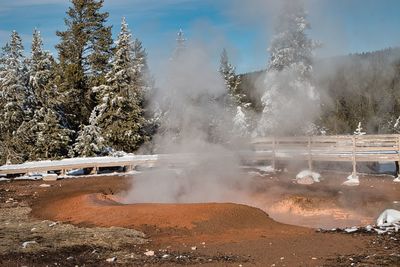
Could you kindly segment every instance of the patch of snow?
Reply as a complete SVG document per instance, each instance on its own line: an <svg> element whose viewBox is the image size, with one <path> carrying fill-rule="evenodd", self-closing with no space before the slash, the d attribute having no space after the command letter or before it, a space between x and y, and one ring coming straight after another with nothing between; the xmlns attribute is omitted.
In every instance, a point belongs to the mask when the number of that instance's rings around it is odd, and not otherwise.
<svg viewBox="0 0 400 267"><path fill-rule="evenodd" d="M40 185L39 186L39 187L46 188L51 187L51 185L47 184L42 184Z"/></svg>
<svg viewBox="0 0 400 267"><path fill-rule="evenodd" d="M116 261L117 259L117 257L114 257L106 259L106 263L107 262L111 263Z"/></svg>
<svg viewBox="0 0 400 267"><path fill-rule="evenodd" d="M400 182L400 177L398 177L394 179L393 182L397 182L395 183Z"/></svg>
<svg viewBox="0 0 400 267"><path fill-rule="evenodd" d="M253 167L261 171L266 172L268 173L275 172L275 169L271 166L257 166Z"/></svg>
<svg viewBox="0 0 400 267"><path fill-rule="evenodd" d="M83 169L73 169L75 170L71 170L66 173L66 175L71 176L75 176L84 175L85 173Z"/></svg>
<svg viewBox="0 0 400 267"><path fill-rule="evenodd" d="M44 174L45 175L47 174L45 173L31 172L26 175L32 179L38 180L43 178Z"/></svg>
<svg viewBox="0 0 400 267"><path fill-rule="evenodd" d="M11 165L6 165L0 166L0 170L4 171L11 170L21 170L21 173L28 172L32 169L52 169L54 166L54 169L67 166L73 169L80 168L74 165L88 165L88 167L92 167L97 163L101 164L108 163L112 163L109 167L122 165L131 163L135 163L134 165L146 165L152 164L156 161L160 159L168 160L175 159L177 156L163 155L138 155L126 154L125 156L119 157L103 157L71 158L51 161L51 160L40 161L30 162L26 162L22 164ZM22 179L30 179L28 176Z"/></svg>
<svg viewBox="0 0 400 267"><path fill-rule="evenodd" d="M358 186L360 184L359 177L359 176L352 174L347 177L347 181L343 182L342 185L349 186Z"/></svg>
<svg viewBox="0 0 400 267"><path fill-rule="evenodd" d="M155 255L154 251L150 250L151 251L146 251L144 254L144 255L149 256L154 256Z"/></svg>
<svg viewBox="0 0 400 267"><path fill-rule="evenodd" d="M383 230L376 228L373 229L379 234L383 234L387 232L389 231L387 229Z"/></svg>
<svg viewBox="0 0 400 267"><path fill-rule="evenodd" d="M377 220L377 226L389 226L400 222L400 211L392 209L388 209L381 213Z"/></svg>
<svg viewBox="0 0 400 267"><path fill-rule="evenodd" d="M38 244L37 243L36 241L27 241L22 243L22 248L25 249L30 245L34 244Z"/></svg>
<svg viewBox="0 0 400 267"><path fill-rule="evenodd" d="M58 179L58 175L56 174L45 174L42 179L45 181L56 181Z"/></svg>
<svg viewBox="0 0 400 267"><path fill-rule="evenodd" d="M10 179L6 178L0 177L0 182L10 181Z"/></svg>
<svg viewBox="0 0 400 267"><path fill-rule="evenodd" d="M347 233L351 233L355 232L359 230L358 227L354 226L350 228L346 228L343 230Z"/></svg>
<svg viewBox="0 0 400 267"><path fill-rule="evenodd" d="M373 226L369 225L368 224L365 228L366 231L370 232L373 228Z"/></svg>
<svg viewBox="0 0 400 267"><path fill-rule="evenodd" d="M258 172L253 171L249 171L248 174L249 175L253 177L257 176L262 177L268 176L263 174L262 174Z"/></svg>
<svg viewBox="0 0 400 267"><path fill-rule="evenodd" d="M34 176L22 175L24 176L15 177L14 180L39 180L43 178L40 175L40 179L38 176Z"/></svg>
<svg viewBox="0 0 400 267"><path fill-rule="evenodd" d="M318 173L308 170L304 170L302 171L296 175L296 182L299 184L311 184L315 182L320 182L321 175Z"/></svg>

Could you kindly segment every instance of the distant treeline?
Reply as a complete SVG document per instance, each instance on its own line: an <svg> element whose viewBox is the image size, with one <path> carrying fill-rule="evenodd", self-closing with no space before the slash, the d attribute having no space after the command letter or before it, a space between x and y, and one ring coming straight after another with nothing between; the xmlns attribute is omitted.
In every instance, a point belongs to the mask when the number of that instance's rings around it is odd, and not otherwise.
<svg viewBox="0 0 400 267"><path fill-rule="evenodd" d="M330 58L319 60L314 63L314 83L321 96L321 111L316 122L319 129L323 129L328 134L352 134L360 121L367 134L388 133L396 133L400 132L399 118L400 114L400 48L389 48L383 50ZM262 70L241 75L240 91L246 95L256 111L261 112L263 107L260 100L263 92L265 91L263 78L266 71Z"/></svg>

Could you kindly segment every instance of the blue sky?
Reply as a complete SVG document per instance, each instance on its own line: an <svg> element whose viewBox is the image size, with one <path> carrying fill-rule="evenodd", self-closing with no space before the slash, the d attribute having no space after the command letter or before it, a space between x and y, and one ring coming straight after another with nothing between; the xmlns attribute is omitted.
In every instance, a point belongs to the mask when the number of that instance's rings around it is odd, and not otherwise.
<svg viewBox="0 0 400 267"><path fill-rule="evenodd" d="M218 56L223 47L227 48L233 62L241 73L265 68L268 60L267 46L273 34L273 20L277 13L278 0L105 0L104 11L110 12L109 25L114 25L113 30L114 35L118 34L121 17L125 15L134 35L142 40L149 55L150 66L156 68L161 61L169 57L175 42L175 35L178 29L183 28L188 40L203 42L214 55L217 64ZM359 52L376 50L392 46L400 46L400 1L396 0L307 0L307 7L312 28L309 33L312 38L322 42L323 46L317 53L317 57L324 57ZM56 54L54 46L58 41L55 30L63 30L65 13L69 5L69 0L0 0L0 43L2 47L7 41L12 30L17 30L24 39L25 49L29 49L32 30L36 26L42 33L46 48Z"/></svg>

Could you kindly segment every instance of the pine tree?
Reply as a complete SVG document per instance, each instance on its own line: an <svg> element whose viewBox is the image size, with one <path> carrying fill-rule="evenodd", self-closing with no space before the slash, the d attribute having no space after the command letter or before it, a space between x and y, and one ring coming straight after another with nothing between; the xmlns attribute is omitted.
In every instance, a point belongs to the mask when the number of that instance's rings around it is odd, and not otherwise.
<svg viewBox="0 0 400 267"><path fill-rule="evenodd" d="M68 154L69 145L71 141L70 137L72 133L71 130L64 127L60 124L60 120L56 112L48 108L44 107L35 112L34 118L31 123L32 123L34 128L34 132L36 132L36 139L34 152L37 159L52 159L61 158Z"/></svg>
<svg viewBox="0 0 400 267"><path fill-rule="evenodd" d="M58 84L64 95L64 108L68 115L68 121L72 128L77 130L80 124L87 124L94 103L90 88L103 82L105 78L105 74L109 71L109 63L112 53L112 44L111 27L106 27L105 24L109 15L108 13L101 13L100 10L103 6L104 0L71 0L72 6L69 8L65 22L67 29L56 34L61 38L61 42L56 47L59 53L60 69Z"/></svg>
<svg viewBox="0 0 400 267"><path fill-rule="evenodd" d="M155 104L156 106L155 116L156 118L155 123L157 123L157 133L161 136L169 136L173 142L178 140L181 134L181 126L183 122L183 118L178 118L177 113L181 113L175 109L176 107L174 101L176 101L176 95L179 94L177 88L171 88L168 90L168 94L163 94L161 97L160 102ZM186 44L187 40L182 29L180 29L177 34L175 49L172 53L170 64L171 64L170 69L174 69L173 72L177 71L181 73L180 67L185 59L185 52L187 48Z"/></svg>
<svg viewBox="0 0 400 267"><path fill-rule="evenodd" d="M174 52L172 56L172 60L177 60L181 57L183 53L186 49L186 42L187 40L185 38L184 33L182 29L180 29L177 34L176 45Z"/></svg>
<svg viewBox="0 0 400 267"><path fill-rule="evenodd" d="M40 107L46 106L48 107L56 105L56 99L53 82L54 80L54 74L55 62L51 54L47 51L43 51L43 43L40 32L36 29L34 29L31 50L31 56L29 62L29 86L35 97L36 104Z"/></svg>
<svg viewBox="0 0 400 267"><path fill-rule="evenodd" d="M235 136L242 137L248 137L249 135L249 125L245 114L240 106L239 107L238 105L236 114L233 120L233 133Z"/></svg>
<svg viewBox="0 0 400 267"><path fill-rule="evenodd" d="M121 31L118 38L114 57L112 61L112 67L110 71L106 76L107 80L106 84L95 88L95 90L101 98L100 103L93 111L92 117L96 124L95 125L101 128L106 144L117 150L122 150L127 152L131 152L135 150L147 139L143 134L143 128L146 122L142 105L142 95L141 88L136 83L135 76L139 70L139 66L136 66L134 61L132 37L124 17L121 26Z"/></svg>
<svg viewBox="0 0 400 267"><path fill-rule="evenodd" d="M243 106L245 105L244 101L245 95L239 91L239 86L241 82L240 77L235 74L235 68L229 61L228 55L226 49L223 49L220 60L220 66L219 71L221 74L228 92L228 99L227 101L229 106L236 108L238 106Z"/></svg>
<svg viewBox="0 0 400 267"><path fill-rule="evenodd" d="M0 70L0 131L1 135L0 138L3 152L1 156L2 163L7 162L18 162L23 161L23 156L19 154L14 138L15 133L19 127L31 110L28 99L31 99L27 86L27 78L26 69L24 65L23 47L21 38L16 31L13 30L9 43L4 47L0 63L1 63Z"/></svg>
<svg viewBox="0 0 400 267"><path fill-rule="evenodd" d="M31 56L28 61L29 77L29 90L34 95L35 103L33 115L26 118L16 132L14 139L21 154L24 155L24 160L32 160L63 157L67 155L71 132L63 126L61 115L58 108L57 91L53 84L54 74L54 61L49 52L43 50L43 44L39 30L34 30L32 44Z"/></svg>
<svg viewBox="0 0 400 267"><path fill-rule="evenodd" d="M78 136L72 150L72 155L75 155L83 157L92 157L100 155L105 149L104 139L100 133L100 128L92 124L88 124L90 125L85 126L79 131Z"/></svg>
<svg viewBox="0 0 400 267"><path fill-rule="evenodd" d="M353 134L355 135L362 136L360 135L364 135L367 133L363 132L362 124L363 123L359 122L357 127Z"/></svg>
<svg viewBox="0 0 400 267"><path fill-rule="evenodd" d="M302 4L298 1L291 1L285 0L283 9L278 23L276 29L276 34L273 39L269 51L271 56L265 80L265 86L266 90L261 100L264 108L258 127L257 132L260 135L277 134L304 134L313 122L314 116L319 107L318 100L319 96L312 84L312 61L313 51L317 44L309 39L305 31L311 27L307 21L307 15Z"/></svg>

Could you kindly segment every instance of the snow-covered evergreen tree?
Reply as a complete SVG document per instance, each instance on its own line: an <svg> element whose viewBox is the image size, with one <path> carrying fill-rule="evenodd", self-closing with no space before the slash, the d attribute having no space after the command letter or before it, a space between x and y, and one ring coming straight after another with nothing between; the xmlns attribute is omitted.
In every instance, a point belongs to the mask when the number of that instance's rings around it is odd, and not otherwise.
<svg viewBox="0 0 400 267"><path fill-rule="evenodd" d="M242 107L239 106L238 105L236 114L233 120L233 133L235 136L244 137L248 137L250 132L249 131L249 124L246 117L245 113L242 111Z"/></svg>
<svg viewBox="0 0 400 267"><path fill-rule="evenodd" d="M53 58L49 52L43 50L43 43L40 32L36 29L34 29L31 50L31 56L29 62L29 87L33 92L35 99L37 103L40 107L45 106L54 106L55 103L49 103L49 101L55 101L56 99L54 89L54 85L49 83L52 82L54 73L53 69L55 63Z"/></svg>
<svg viewBox="0 0 400 267"><path fill-rule="evenodd" d="M56 89L52 83L54 78L53 73L54 61L49 52L43 51L43 44L39 30L34 30L32 44L31 57L27 60L29 81L28 85L29 91L33 96L33 115L25 118L24 122L20 125L14 136L14 141L18 144L17 148L23 156L23 160L31 160L51 158L59 158L65 156L69 146L71 131L65 128L57 105L58 101L57 98Z"/></svg>
<svg viewBox="0 0 400 267"><path fill-rule="evenodd" d="M313 50L317 45L309 38L305 32L311 27L307 21L307 15L302 4L298 1L292 1L284 0L283 9L276 28L276 35L274 36L269 49L271 56L265 79L265 92L261 100L264 108L262 114L257 130L257 135L280 134L304 134L306 130L312 128L313 121L315 112L319 107L318 101L319 97L318 93L312 83L312 66Z"/></svg>
<svg viewBox="0 0 400 267"><path fill-rule="evenodd" d="M82 157L92 157L100 155L105 149L104 139L101 135L100 128L95 125L90 124L90 125L83 126L81 130L79 131L78 136L71 152L75 155Z"/></svg>
<svg viewBox="0 0 400 267"><path fill-rule="evenodd" d="M228 92L228 105L236 108L238 106L242 106L246 105L243 103L245 95L240 92L239 87L241 81L239 76L235 74L235 68L229 61L228 55L226 49L223 49L220 60L220 66L219 71L221 74Z"/></svg>
<svg viewBox="0 0 400 267"><path fill-rule="evenodd" d="M182 29L180 29L177 34L176 45L174 52L172 56L172 60L178 60L179 58L185 50L186 48L186 42L187 40L185 38L184 33Z"/></svg>
<svg viewBox="0 0 400 267"><path fill-rule="evenodd" d="M359 122L357 127L355 131L354 130L354 135L358 135L359 136L367 134L365 133L367 132L363 132L362 124L363 123Z"/></svg>
<svg viewBox="0 0 400 267"><path fill-rule="evenodd" d="M71 141L70 137L73 131L63 127L60 123L60 119L57 113L51 109L44 107L35 112L34 118L31 123L36 121L36 125L33 126L36 133L36 141L34 150L37 158L42 159L50 159L59 158L63 156L68 154L69 145Z"/></svg>
<svg viewBox="0 0 400 267"><path fill-rule="evenodd" d="M22 40L16 31L13 30L9 43L7 43L3 49L0 64L0 132L1 134L0 139L3 153L1 157L1 162L16 162L21 161L21 156L16 150L17 145L13 137L19 127L31 110L28 99L31 99L27 86L27 76L24 61Z"/></svg>
<svg viewBox="0 0 400 267"><path fill-rule="evenodd" d="M143 129L146 124L146 120L144 116L142 92L143 88L137 86L135 78L142 66L135 65L133 51L132 37L124 17L121 24L121 30L118 37L116 49L114 57L112 61L112 67L110 71L106 76L107 81L105 85L94 88L100 97L100 104L93 110L91 118L96 121L94 125L100 127L101 131L106 143L114 149L129 152L136 150L148 138L143 133Z"/></svg>

